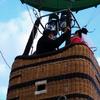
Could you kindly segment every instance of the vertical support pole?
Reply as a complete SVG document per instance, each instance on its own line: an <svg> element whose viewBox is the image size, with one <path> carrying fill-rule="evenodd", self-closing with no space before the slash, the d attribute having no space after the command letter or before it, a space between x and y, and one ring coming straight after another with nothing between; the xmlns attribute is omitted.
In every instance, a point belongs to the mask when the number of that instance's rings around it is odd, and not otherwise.
<svg viewBox="0 0 100 100"><path fill-rule="evenodd" d="M33 41L37 32L37 30L39 26L40 22L40 18L38 18L35 22L34 26L32 30L28 41L24 51L23 55L28 55L30 51Z"/></svg>

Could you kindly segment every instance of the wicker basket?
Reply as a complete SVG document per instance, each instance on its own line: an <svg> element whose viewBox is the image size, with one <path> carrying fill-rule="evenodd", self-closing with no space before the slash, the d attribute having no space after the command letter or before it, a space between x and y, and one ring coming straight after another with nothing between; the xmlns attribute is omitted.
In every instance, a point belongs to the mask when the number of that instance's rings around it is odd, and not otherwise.
<svg viewBox="0 0 100 100"><path fill-rule="evenodd" d="M92 51L86 45L82 44L75 44L70 46L54 52L40 55L32 56L18 56L15 60L13 64L12 69L10 76L9 85L7 96L7 100L99 100L100 96L100 72L99 74L100 68L96 60Z"/></svg>

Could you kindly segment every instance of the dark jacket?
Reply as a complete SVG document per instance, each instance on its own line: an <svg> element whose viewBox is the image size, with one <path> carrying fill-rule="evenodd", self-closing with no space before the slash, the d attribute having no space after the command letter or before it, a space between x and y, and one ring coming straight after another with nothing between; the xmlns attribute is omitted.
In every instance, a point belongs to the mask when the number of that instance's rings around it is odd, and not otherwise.
<svg viewBox="0 0 100 100"><path fill-rule="evenodd" d="M61 35L61 36L54 40L50 39L47 35L43 35L39 40L37 44L37 47L36 54L46 53L47 52L51 52L55 50L57 49L55 48L58 48L65 40L69 40L69 33L68 32Z"/></svg>

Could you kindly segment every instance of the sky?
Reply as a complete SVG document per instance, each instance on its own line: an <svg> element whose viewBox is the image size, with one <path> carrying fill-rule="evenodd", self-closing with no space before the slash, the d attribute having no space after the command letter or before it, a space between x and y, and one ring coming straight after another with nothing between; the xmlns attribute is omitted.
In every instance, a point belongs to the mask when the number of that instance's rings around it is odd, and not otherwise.
<svg viewBox="0 0 100 100"><path fill-rule="evenodd" d="M25 5L21 4L20 0L0 0L0 100L6 100L6 95L9 82L9 77L11 69L11 67L14 61L15 57L22 54L23 52L29 37L32 27L33 24L28 12ZM89 41L90 41L91 46L95 46L97 49L94 53L94 54L97 59L99 64L100 64L100 40L100 6L95 7L97 8L93 7L85 10L82 10L76 13L73 13L75 16L77 20L81 27L84 27L86 24L89 31L88 36ZM37 39L36 38L33 47L34 49L37 41ZM35 15L34 17L32 13L33 18L32 16L33 21L33 23L35 19ZM7 63L7 65L5 62L3 58L4 57ZM44 13L43 11L42 13Z"/></svg>

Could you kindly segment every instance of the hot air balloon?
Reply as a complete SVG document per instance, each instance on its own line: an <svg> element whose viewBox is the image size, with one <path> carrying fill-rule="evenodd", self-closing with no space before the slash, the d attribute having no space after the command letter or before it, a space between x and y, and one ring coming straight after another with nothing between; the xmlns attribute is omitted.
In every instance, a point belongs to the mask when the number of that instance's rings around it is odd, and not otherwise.
<svg viewBox="0 0 100 100"><path fill-rule="evenodd" d="M88 31L85 27L81 28L78 22L74 16L73 12L77 12L91 7L94 7L100 4L100 0L19 0L23 3L21 4L26 4L36 9L38 9L38 11L47 11L51 13L38 17L37 17L32 30L24 51L23 54L16 57L14 63L13 61L12 69L10 75L8 90L7 95L7 100L99 100L100 96L100 68L93 51L87 44L80 40L81 37L82 39L82 34L86 34L89 32ZM69 44L67 44L67 40L65 40L65 45L61 48L56 48L56 50L39 54L34 53L30 55L29 54L32 44L39 28L39 25L41 25L45 31L45 28L52 28L56 30L56 34L59 35L58 33L62 31L67 27L71 28L70 29L69 36L70 37ZM41 18L48 16L49 16L48 23L44 26L42 25ZM77 25L78 30L73 34L72 33L73 27L74 29Z"/></svg>

